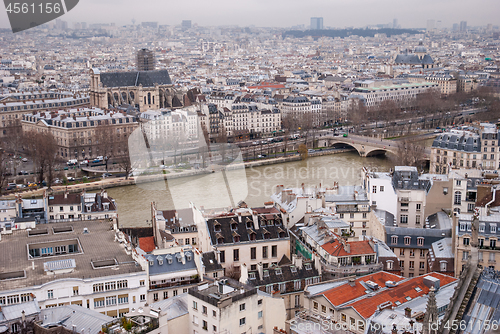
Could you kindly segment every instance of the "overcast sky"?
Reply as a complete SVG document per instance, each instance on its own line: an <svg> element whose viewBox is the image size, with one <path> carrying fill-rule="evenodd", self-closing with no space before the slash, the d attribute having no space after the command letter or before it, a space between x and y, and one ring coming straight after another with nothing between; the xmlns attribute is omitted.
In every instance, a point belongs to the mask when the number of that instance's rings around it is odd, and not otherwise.
<svg viewBox="0 0 500 334"><path fill-rule="evenodd" d="M303 24L307 27L310 23L310 17L319 16L324 18L324 26L342 28L347 26L362 27L367 25L392 22L393 19L397 19L402 28L424 28L428 19L441 20L441 27L451 27L453 23L458 23L463 20L467 21L469 26L485 25L489 23L500 25L500 0L494 0L370 0L201 0L80 0L79 4L61 19L68 21L72 28L72 22L103 23L113 22L117 25L130 24L134 18L137 24L143 21L156 21L160 24L179 25L182 20L191 20L193 24L207 26L228 25L274 27L287 27ZM10 28L5 9L0 13L0 28Z"/></svg>

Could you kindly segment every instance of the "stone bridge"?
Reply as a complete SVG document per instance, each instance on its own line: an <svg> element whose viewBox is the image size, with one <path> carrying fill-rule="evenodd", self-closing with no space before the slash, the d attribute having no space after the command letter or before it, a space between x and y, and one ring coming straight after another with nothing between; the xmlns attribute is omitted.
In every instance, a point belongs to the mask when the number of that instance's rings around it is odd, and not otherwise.
<svg viewBox="0 0 500 334"><path fill-rule="evenodd" d="M330 136L320 137L318 141L318 146L326 147L341 148L347 147L355 149L360 156L367 157L379 155L383 155L387 153L397 154L397 151L400 143L399 142L383 139L353 135L349 134L349 137L337 136ZM426 147L424 157L425 161L430 159L430 149Z"/></svg>

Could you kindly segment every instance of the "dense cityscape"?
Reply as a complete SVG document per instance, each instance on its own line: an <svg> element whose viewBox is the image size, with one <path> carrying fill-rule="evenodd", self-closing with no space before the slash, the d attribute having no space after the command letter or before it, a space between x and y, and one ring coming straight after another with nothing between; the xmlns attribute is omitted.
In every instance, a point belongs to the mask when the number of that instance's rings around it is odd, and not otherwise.
<svg viewBox="0 0 500 334"><path fill-rule="evenodd" d="M0 333L213 333L267 333L271 334L342 333L376 334L499 333L500 291L500 193L500 27L492 23L474 27L461 20L448 27L431 18L422 29L403 29L399 21L361 27L329 28L322 17L310 17L310 24L283 28L224 26L202 26L186 19L179 25L135 21L125 25L67 22L63 18L20 32L0 31Z"/></svg>

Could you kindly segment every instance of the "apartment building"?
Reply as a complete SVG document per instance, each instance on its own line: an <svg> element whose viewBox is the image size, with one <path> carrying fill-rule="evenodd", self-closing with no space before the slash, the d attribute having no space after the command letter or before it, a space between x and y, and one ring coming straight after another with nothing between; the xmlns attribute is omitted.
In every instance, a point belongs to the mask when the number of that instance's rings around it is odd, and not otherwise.
<svg viewBox="0 0 500 334"><path fill-rule="evenodd" d="M135 117L121 112L109 112L99 109L82 109L84 108L65 111L40 112L35 114L24 114L22 120L22 128L24 132L42 132L49 131L54 137L58 146L58 154L61 158L70 159L91 159L109 152L114 155L122 155L128 152L128 136L138 127L138 123Z"/></svg>
<svg viewBox="0 0 500 334"><path fill-rule="evenodd" d="M148 280L149 284L148 289L147 300L148 304L173 297L187 292L189 288L201 282L202 278L200 264L201 266L199 251L188 246L174 247L166 249L156 249L147 254L143 254L143 258L140 262L148 274Z"/></svg>
<svg viewBox="0 0 500 334"><path fill-rule="evenodd" d="M374 173L367 170L363 170L363 185L367 191L371 205L377 205L377 209L387 211L394 215L395 221L398 225L422 228L425 217L426 197L432 186L432 182L428 178L420 176L416 167L400 166L396 166L394 172L390 173Z"/></svg>
<svg viewBox="0 0 500 334"><path fill-rule="evenodd" d="M0 113L1 117L0 130L0 137L4 137L10 134L8 129L13 127L17 129L19 127L24 114L29 113L37 113L43 111L59 110L80 107L88 107L90 100L88 95L77 93L53 91L41 91L30 91L14 93L2 96L0 100Z"/></svg>
<svg viewBox="0 0 500 334"><path fill-rule="evenodd" d="M420 94L429 90L435 89L439 89L439 84L430 82L414 83L393 83L392 81L378 80L365 80L363 81L356 81L353 93L359 96L361 96L364 101L366 107L373 107L386 100L391 100L395 102L410 101L415 99Z"/></svg>
<svg viewBox="0 0 500 334"><path fill-rule="evenodd" d="M481 141L480 136L473 132L457 130L451 130L450 132L441 134L434 140L431 149L430 171L432 172L446 174L453 168L461 168L459 167L475 169L482 166Z"/></svg>
<svg viewBox="0 0 500 334"><path fill-rule="evenodd" d="M172 237L175 243L181 246L186 245L198 246L199 241L198 232L198 228L194 218L194 209L192 208L173 210L158 210L155 201L151 203L152 222L155 240L155 244L162 248L166 248L165 242L168 241L170 244Z"/></svg>
<svg viewBox="0 0 500 334"><path fill-rule="evenodd" d="M340 235L331 230L336 227L332 226L332 222L321 222L301 228L297 231L294 231L294 235L298 238L295 243L300 243L301 247L295 247L305 258L318 258L322 266L323 276L331 279L346 276L350 274L363 274L375 272L385 268L398 273L399 263L398 257L394 253L383 241L368 237L364 240L350 241L348 238L349 233Z"/></svg>
<svg viewBox="0 0 500 334"><path fill-rule="evenodd" d="M277 265L284 254L290 259L290 237L278 210L274 208L254 208L250 209L240 208L229 213L206 216L206 228L200 232L200 238L208 238L200 245L202 252L216 250L218 257L218 262L226 269L226 275L228 270L239 272L241 264L246 264L252 270L257 270L257 263L262 263L263 267L267 268L272 265Z"/></svg>
<svg viewBox="0 0 500 334"><path fill-rule="evenodd" d="M428 217L423 228L409 227L402 224L395 224L387 220L385 225L386 235L386 243L398 258L399 262L400 274L405 277L415 277L429 272L427 260L429 251L434 243L446 238L450 238L452 234L452 222L445 212L439 212Z"/></svg>
<svg viewBox="0 0 500 334"><path fill-rule="evenodd" d="M475 132L463 130L452 130L446 133L439 135L434 141L431 148L431 171L445 174L452 169L476 169L495 170L500 168L500 154L498 129L497 131L495 124L481 123L479 127Z"/></svg>
<svg viewBox="0 0 500 334"><path fill-rule="evenodd" d="M110 221L116 221L118 215L116 202L110 197L108 197L107 191L101 189L101 193L88 193L84 192L80 194L66 192L63 194L51 194L44 197L47 203L48 213L48 220L50 223L71 221L103 219Z"/></svg>
<svg viewBox="0 0 500 334"><path fill-rule="evenodd" d="M189 333L197 334L206 332L213 333L245 333L254 332L270 333L275 328L285 328L286 314L284 300L279 297L274 297L254 287L242 284L237 281L226 278L222 278L212 283L203 283L188 290Z"/></svg>
<svg viewBox="0 0 500 334"><path fill-rule="evenodd" d="M288 320L304 309L304 290L308 285L321 283L321 265L315 266L314 261L307 261L294 254L291 261L287 258L283 258L278 265L264 270L262 264L257 264L257 270L249 272L247 266L242 264L240 282L248 285L257 287L260 290L276 297L281 296L284 300Z"/></svg>
<svg viewBox="0 0 500 334"><path fill-rule="evenodd" d="M185 109L170 110L166 109L152 110L148 110L140 113L139 120L142 121L141 127L152 145L156 143L165 146L165 144L173 144L173 141L196 141L201 134L199 130L197 113L194 110L194 108L183 108Z"/></svg>
<svg viewBox="0 0 500 334"><path fill-rule="evenodd" d="M127 243L121 232L108 223L96 220L89 220L84 222L47 224L39 225L35 229L18 231L14 234L3 236L0 242L0 252L3 258L0 279L0 305L11 305L26 302L35 298L42 309L65 305L78 305L114 317L122 316L134 308L145 306L147 291L147 274L140 266L136 266L130 252L122 246Z"/></svg>
<svg viewBox="0 0 500 334"><path fill-rule="evenodd" d="M453 235L453 245L455 261L455 275L459 275L462 271L464 266L473 254L477 254L479 265L497 270L500 268L500 249L497 245L499 238L499 234L497 226L500 221L500 192L495 185L481 185L478 186L476 207L473 213L463 213L457 214L454 220ZM477 247L477 252L472 249Z"/></svg>

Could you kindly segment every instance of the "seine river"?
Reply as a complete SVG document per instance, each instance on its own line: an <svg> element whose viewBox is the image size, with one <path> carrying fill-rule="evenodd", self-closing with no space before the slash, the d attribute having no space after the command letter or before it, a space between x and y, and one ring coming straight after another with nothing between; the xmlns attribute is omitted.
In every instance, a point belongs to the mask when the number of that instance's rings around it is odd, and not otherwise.
<svg viewBox="0 0 500 334"><path fill-rule="evenodd" d="M243 200L250 206L263 206L263 203L269 200L277 185L283 185L287 187L300 187L303 182L307 186L332 186L336 181L341 185L361 185L361 171L363 167L381 171L389 171L393 162L385 156L377 157L362 158L355 152L349 152L315 157L311 157L306 160L264 166L229 172L225 175L217 173L135 185L107 189L109 195L116 200L118 207L119 221L121 226L149 226L151 218L150 209L151 202L156 202L158 209L166 210L187 207L191 201L198 207L211 208L228 207Z"/></svg>

